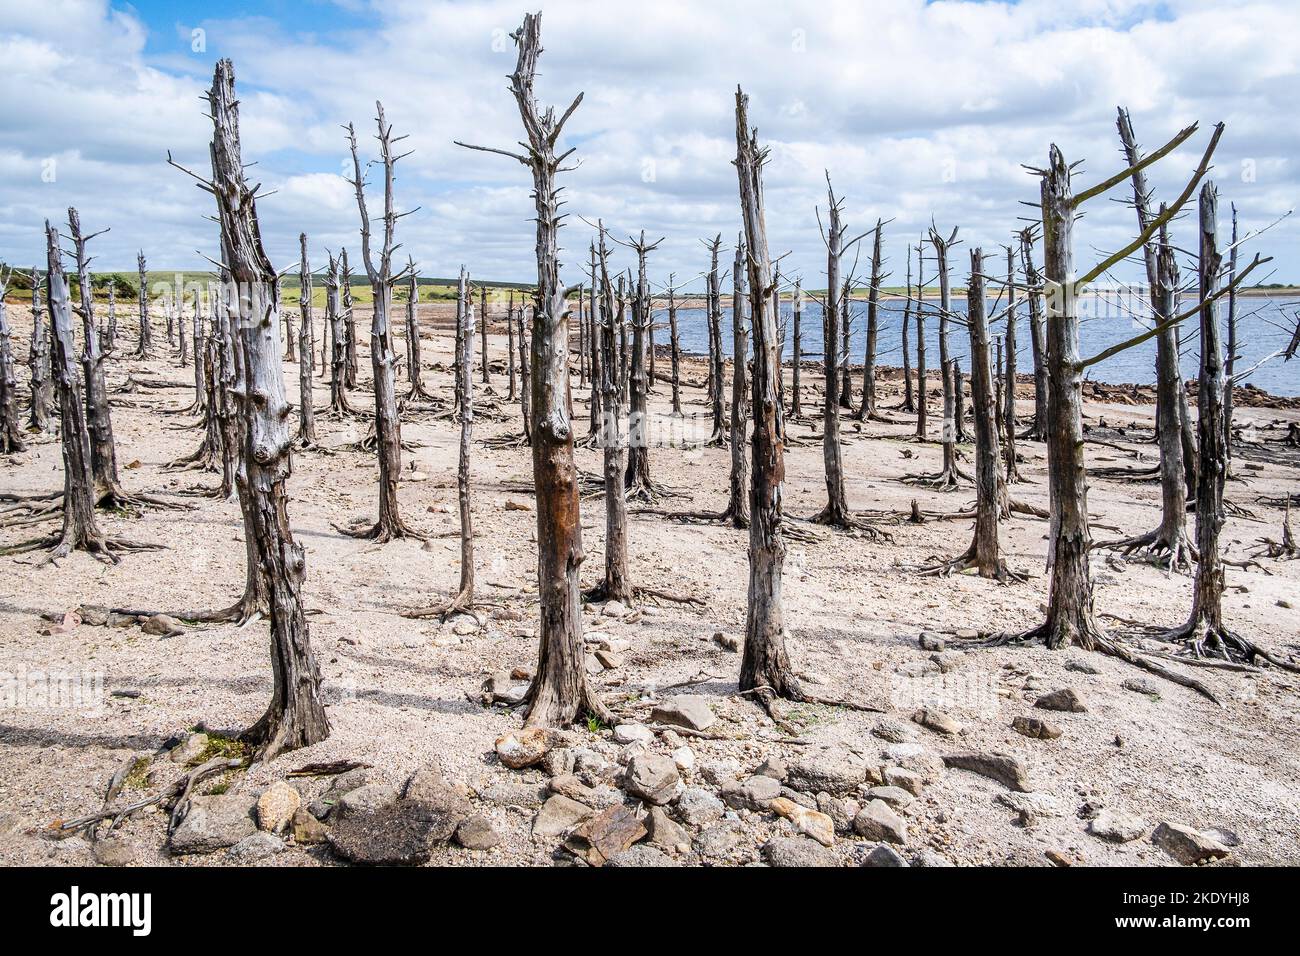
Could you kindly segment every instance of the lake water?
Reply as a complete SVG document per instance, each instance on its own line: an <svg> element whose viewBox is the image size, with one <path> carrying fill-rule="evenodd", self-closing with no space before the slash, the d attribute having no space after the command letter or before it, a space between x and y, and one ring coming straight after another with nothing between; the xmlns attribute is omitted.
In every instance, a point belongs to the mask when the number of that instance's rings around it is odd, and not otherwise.
<svg viewBox="0 0 1300 956"><path fill-rule="evenodd" d="M1243 297L1238 300L1238 371L1242 372L1288 343L1300 306L1261 297ZM1142 305L1130 303L1119 305L1109 298L1085 295L1081 308L1081 355L1088 357L1148 329L1132 316ZM1155 337L1088 369L1088 378L1109 383L1154 384L1156 346ZM1284 363L1279 355L1255 370L1243 380L1276 395L1300 396L1300 356ZM893 299L880 302L877 360L882 365L902 367L901 330L904 301ZM678 309L680 345L684 353L707 354L708 342L705 310L700 308ZM822 354L822 307L814 301L805 300L801 322L802 349L806 361L820 361ZM1199 361L1198 319L1194 316L1181 323L1183 375L1194 379ZM862 364L866 318L866 302L853 301L851 311L850 364ZM1018 372L1032 372L1032 356L1026 303L1022 300L1017 323ZM950 322L949 353L969 372L969 337L965 326ZM939 317L932 312L926 319L927 364L931 378L937 382ZM723 329L724 354L731 356L730 294L724 294ZM789 361L792 344L792 302L783 301L781 307L787 326L786 357ZM1224 344L1226 349L1226 301L1221 300L1219 309ZM965 295L953 295L954 312L965 313ZM909 343L915 368L915 319L910 322ZM656 309L656 324L667 327L666 310ZM990 330L993 336L1005 333L1005 321L997 321ZM994 315L1004 307L990 299L989 312ZM656 335L656 344L667 343L667 329ZM926 301L937 309L937 299Z"/></svg>

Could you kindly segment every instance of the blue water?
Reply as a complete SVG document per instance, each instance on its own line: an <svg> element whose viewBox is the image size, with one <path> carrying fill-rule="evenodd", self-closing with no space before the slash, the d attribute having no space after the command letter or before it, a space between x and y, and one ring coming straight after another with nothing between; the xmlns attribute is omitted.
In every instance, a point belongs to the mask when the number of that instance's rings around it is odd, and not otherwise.
<svg viewBox="0 0 1300 956"><path fill-rule="evenodd" d="M1238 374L1288 344L1299 307L1261 297L1243 297L1238 300ZM1082 310L1080 323L1081 353L1085 358L1132 337L1149 328L1133 317L1141 305L1118 307L1110 301L1092 297ZM1156 347L1154 338L1089 368L1088 378L1108 383L1154 384ZM1275 395L1300 396L1300 357L1284 363L1279 355L1257 368L1237 384L1250 383ZM904 304L902 300L882 301L878 315L877 362L901 368L901 326ZM705 355L708 341L705 310L698 308L677 310L682 351ZM801 322L802 350L806 361L820 361L822 354L821 304L805 300ZM1196 377L1199 359L1199 327L1195 316L1182 323L1182 364L1185 377ZM851 307L850 364L862 364L867 303L855 301ZM1017 321L1017 365L1020 373L1032 372L1032 354L1026 303L1022 302ZM969 371L969 337L965 326L952 322L949 331L950 356L957 359L964 370ZM927 365L933 379L938 365L938 315L930 313L926 321ZM731 355L730 295L724 296L723 341L725 355ZM792 345L792 304L785 300L781 308L787 326L785 355L788 362ZM1220 304L1221 335L1226 349L1226 304ZM915 367L915 320L910 321L909 346ZM965 314L965 297L953 295L954 312ZM1005 320L991 326L992 337L1005 334ZM990 299L989 313L995 315L1004 307ZM659 309L655 321L666 326L666 315ZM937 309L937 300L926 301Z"/></svg>

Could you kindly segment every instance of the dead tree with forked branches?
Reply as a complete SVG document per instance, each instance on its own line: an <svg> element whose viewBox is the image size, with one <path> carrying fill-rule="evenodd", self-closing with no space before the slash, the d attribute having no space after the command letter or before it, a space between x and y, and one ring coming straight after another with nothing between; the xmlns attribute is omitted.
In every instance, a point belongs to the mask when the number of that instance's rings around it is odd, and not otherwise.
<svg viewBox="0 0 1300 956"><path fill-rule="evenodd" d="M11 342L11 332L4 300L12 274L11 270L0 268L0 453L10 454L22 451L26 448L18 415L17 386Z"/></svg>
<svg viewBox="0 0 1300 956"><path fill-rule="evenodd" d="M405 333L407 365L407 373L410 389L403 404L418 400L432 402L436 400L424 384L418 311L419 293L416 269L414 261L408 257L408 291L405 320Z"/></svg>
<svg viewBox="0 0 1300 956"><path fill-rule="evenodd" d="M143 251L139 250L137 258L138 278L139 332L136 350L131 357L138 359L146 359L152 356L152 330L149 309L146 261Z"/></svg>
<svg viewBox="0 0 1300 956"><path fill-rule="evenodd" d="M406 273L393 274L393 256L398 247L393 238L397 220L417 210L397 213L394 201L395 165L408 154L395 154L392 147L406 136L394 137L381 103L376 102L377 137L384 180L383 228L381 242L377 252L373 247L365 190L366 180L358 152L355 131L351 124L345 127L353 163L353 184L360 217L362 257L371 286L373 305L371 344L374 402L374 438L379 467L378 519L373 525L338 529L348 536L384 542L407 537L423 539L424 535L408 526L400 515L398 493L400 479L402 443L396 395L395 373L396 357L393 350L391 320L394 287Z"/></svg>
<svg viewBox="0 0 1300 956"><path fill-rule="evenodd" d="M636 252L638 265L637 280L631 303L632 335L629 369L630 401L628 427L628 455L624 484L628 499L651 502L668 492L651 479L649 457L652 430L648 404L649 380L647 368L647 334L650 323L650 294L646 270L646 258L663 240L647 243L643 230L639 238L630 237L624 244Z"/></svg>
<svg viewBox="0 0 1300 956"><path fill-rule="evenodd" d="M1018 234L1021 264L1025 276L1034 381L1034 398L1035 408L1033 420L1023 437L1033 441L1045 442L1047 437L1047 403L1048 385L1043 307L1042 277L1035 265L1033 255L1036 228L1031 225L1020 230Z"/></svg>
<svg viewBox="0 0 1300 956"><path fill-rule="evenodd" d="M313 377L315 357L313 311L313 284L307 249L307 236L300 232L300 320L298 332L299 376L300 404L299 411L299 429L295 444L302 449L316 448L317 443L313 394Z"/></svg>
<svg viewBox="0 0 1300 956"><path fill-rule="evenodd" d="M28 367L30 375L30 398L28 428L30 432L43 433L49 430L51 409L55 400L52 367L52 334L46 319L41 294L41 271L34 267L31 271L32 287L32 307L33 323L29 347Z"/></svg>
<svg viewBox="0 0 1300 956"><path fill-rule="evenodd" d="M724 428L724 400L723 383L724 369L721 344L721 300L719 270L719 258L721 247L721 233L712 240L704 243L710 249L711 264L707 279L706 303L709 343L709 398L713 429L710 437L704 442L704 446L721 446L728 440Z"/></svg>
<svg viewBox="0 0 1300 956"><path fill-rule="evenodd" d="M520 28L512 34L519 55L510 81L527 139L526 154L479 146L473 148L508 156L528 168L532 174L538 273L532 331L531 434L537 510L538 568L540 631L538 666L526 697L526 723L532 726L566 726L585 713L607 722L614 717L586 678L578 571L583 559L578 480L573 454L574 435L568 408L568 296L559 279L558 236L561 220L556 176L572 149L557 156L555 146L565 124L583 99L580 93L558 119L553 108L541 109L533 90L540 51L540 14L526 14Z"/></svg>

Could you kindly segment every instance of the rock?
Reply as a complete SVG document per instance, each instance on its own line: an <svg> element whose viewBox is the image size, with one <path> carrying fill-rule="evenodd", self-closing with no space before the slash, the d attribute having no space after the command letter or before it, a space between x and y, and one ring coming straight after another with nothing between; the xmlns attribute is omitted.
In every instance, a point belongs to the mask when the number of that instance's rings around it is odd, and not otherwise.
<svg viewBox="0 0 1300 956"><path fill-rule="evenodd" d="M966 770L989 778L1001 783L1012 791L1029 792L1033 789L1028 780L1028 772L1020 760L1007 754L968 752L946 755L942 758L945 765L951 768Z"/></svg>
<svg viewBox="0 0 1300 956"><path fill-rule="evenodd" d="M260 829L274 833L280 832L286 828L301 804L301 796L297 789L283 781L277 781L264 791L257 801L256 810Z"/></svg>
<svg viewBox="0 0 1300 956"><path fill-rule="evenodd" d="M1017 715L1012 722L1012 728L1023 735L1035 739L1058 739L1062 734L1061 728L1047 719L1024 715Z"/></svg>
<svg viewBox="0 0 1300 956"><path fill-rule="evenodd" d="M915 734L907 724L887 716L877 720L871 732L876 737L891 743L902 743L914 740Z"/></svg>
<svg viewBox="0 0 1300 956"><path fill-rule="evenodd" d="M339 799L331 818L342 818L370 814L395 802L398 798L397 787L384 783L371 783L352 790Z"/></svg>
<svg viewBox="0 0 1300 956"><path fill-rule="evenodd" d="M143 633L156 636L168 637L186 633L178 620L165 614L156 614L145 619L141 624L141 629Z"/></svg>
<svg viewBox="0 0 1300 956"><path fill-rule="evenodd" d="M713 822L721 818L724 812L724 806L721 800L705 789L698 787L686 788L677 802L677 810L683 821L691 826L702 826Z"/></svg>
<svg viewBox="0 0 1300 956"><path fill-rule="evenodd" d="M830 747L822 750L799 754L788 763L786 784L793 789L814 794L822 790L835 795L850 794L867 778L867 765L864 759L846 748Z"/></svg>
<svg viewBox="0 0 1300 956"><path fill-rule="evenodd" d="M900 810L911 804L915 798L911 792L900 787L894 786L877 786L869 789L866 794L867 800L881 800L890 806Z"/></svg>
<svg viewBox="0 0 1300 956"><path fill-rule="evenodd" d="M882 843L873 848L863 859L860 865L864 867L909 867L909 863L890 846Z"/></svg>
<svg viewBox="0 0 1300 956"><path fill-rule="evenodd" d="M574 830L565 841L564 847L592 866L602 866L612 857L625 850L646 835L647 829L625 805L615 805L585 821Z"/></svg>
<svg viewBox="0 0 1300 956"><path fill-rule="evenodd" d="M517 731L513 731L496 739L494 747L499 758L504 765L513 769L519 769L540 763L549 748L549 736L546 728L529 728Z"/></svg>
<svg viewBox="0 0 1300 956"><path fill-rule="evenodd" d="M300 845L313 845L325 842L328 829L321 823L307 810L300 807L293 815L291 821L292 834L296 843Z"/></svg>
<svg viewBox="0 0 1300 956"><path fill-rule="evenodd" d="M1038 792L1021 793L1017 792L997 794L996 802L1015 811L1024 825L1031 826L1040 818L1051 818L1060 817L1064 812L1059 802L1049 794Z"/></svg>
<svg viewBox="0 0 1300 956"><path fill-rule="evenodd" d="M813 840L803 837L775 837L763 846L764 857L771 867L834 867L839 865L838 859L833 852Z"/></svg>
<svg viewBox="0 0 1300 956"><path fill-rule="evenodd" d="M605 602L601 612L603 617L620 618L628 615L628 608L622 602L615 600Z"/></svg>
<svg viewBox="0 0 1300 956"><path fill-rule="evenodd" d="M436 763L417 771L408 778L403 790L403 799L424 803L454 816L459 823L471 814L472 808L465 789L462 785L449 783L442 774L441 766Z"/></svg>
<svg viewBox="0 0 1300 956"><path fill-rule="evenodd" d="M623 744L641 743L648 745L654 741L654 732L647 727L637 724L620 724L614 727L613 739L616 743Z"/></svg>
<svg viewBox="0 0 1300 956"><path fill-rule="evenodd" d="M691 840L686 830L668 816L667 811L658 806L653 806L644 821L647 841L669 852L683 854L690 852Z"/></svg>
<svg viewBox="0 0 1300 956"><path fill-rule="evenodd" d="M1143 835L1147 828L1145 822L1134 816L1110 810L1103 810L1097 817L1088 823L1087 832L1103 840L1114 843L1126 843L1137 839Z"/></svg>
<svg viewBox="0 0 1300 956"><path fill-rule="evenodd" d="M533 783L495 780L477 789L477 794L480 799L499 806L530 808L541 806L547 795L546 787Z"/></svg>
<svg viewBox="0 0 1300 956"><path fill-rule="evenodd" d="M232 846L258 831L253 817L254 801L250 796L235 794L191 797L188 811L170 838L170 849L173 854L209 853Z"/></svg>
<svg viewBox="0 0 1300 956"><path fill-rule="evenodd" d="M1151 837L1151 842L1161 848L1179 863L1187 866L1196 865L1228 856L1230 851L1227 847L1207 835L1185 826L1163 822L1156 827Z"/></svg>
<svg viewBox="0 0 1300 956"><path fill-rule="evenodd" d="M694 751L688 746L683 745L673 749L670 755L680 772L686 774L691 772L694 768L696 760Z"/></svg>
<svg viewBox="0 0 1300 956"><path fill-rule="evenodd" d="M934 868L951 867L955 865L948 859L935 851L923 848L912 855L911 865L915 867L929 867Z"/></svg>
<svg viewBox="0 0 1300 956"><path fill-rule="evenodd" d="M886 767L883 773L883 778L886 785L892 788L898 788L906 791L915 796L919 796L925 784L923 776L915 771L901 767Z"/></svg>
<svg viewBox="0 0 1300 956"><path fill-rule="evenodd" d="M337 854L355 863L374 865L412 865L427 862L434 846L449 839L456 830L458 822L454 815L417 801L400 800L368 812L356 812L342 815L338 823L328 832L328 842Z"/></svg>
<svg viewBox="0 0 1300 956"><path fill-rule="evenodd" d="M1121 688L1150 697L1155 698L1160 696L1158 687L1150 681L1136 677L1132 677L1122 681Z"/></svg>
<svg viewBox="0 0 1300 956"><path fill-rule="evenodd" d="M544 802L533 821L532 834L535 838L551 838L562 836L579 824L593 815L595 811L581 803L564 796L554 795Z"/></svg>
<svg viewBox="0 0 1300 956"><path fill-rule="evenodd" d="M675 867L680 865L669 857L661 850L643 843L634 845L608 859L604 865L610 867Z"/></svg>
<svg viewBox="0 0 1300 956"><path fill-rule="evenodd" d="M779 796L781 783L772 777L755 775L742 782L732 780L724 784L721 793L723 802L734 809L747 809L755 811L767 809L773 800Z"/></svg>
<svg viewBox="0 0 1300 956"><path fill-rule="evenodd" d="M920 648L925 651L937 652L941 652L945 650L946 644L945 640L940 636L927 632L922 632L919 636L918 641Z"/></svg>
<svg viewBox="0 0 1300 956"><path fill-rule="evenodd" d="M675 795L680 781L680 776L676 764L669 758L648 753L635 756L628 764L624 779L624 787L628 793L652 804L663 805L671 801Z"/></svg>
<svg viewBox="0 0 1300 956"><path fill-rule="evenodd" d="M680 695L668 699L655 706L652 711L651 719L657 722L699 731L704 731L716 721L716 716L711 709L706 698L698 695Z"/></svg>
<svg viewBox="0 0 1300 956"><path fill-rule="evenodd" d="M860 810L860 804L852 799L835 797L823 791L817 794L815 802L815 809L831 819L837 832L852 832L852 820ZM806 800L806 795L799 795L802 799L787 798L801 806L807 807Z"/></svg>
<svg viewBox="0 0 1300 956"><path fill-rule="evenodd" d="M706 860L715 861L729 860L735 862L739 854L748 842L747 835L736 821L724 820L719 823L701 832L696 842L696 847L700 856Z"/></svg>
<svg viewBox="0 0 1300 956"><path fill-rule="evenodd" d="M570 774L563 774L552 778L548 785L550 792L585 804L589 806L594 805L594 790L582 783L577 776Z"/></svg>
<svg viewBox="0 0 1300 956"><path fill-rule="evenodd" d="M773 755L766 758L755 771L755 775L768 776L783 783L787 777L787 768L783 759L778 755Z"/></svg>
<svg viewBox="0 0 1300 956"><path fill-rule="evenodd" d="M949 673L961 667L966 661L965 653L957 651L945 651L930 655L930 661L938 666L941 673Z"/></svg>
<svg viewBox="0 0 1300 956"><path fill-rule="evenodd" d="M1071 657L1065 661L1065 669L1070 671L1092 675L1096 675L1101 673L1100 669L1090 661L1085 658L1079 657Z"/></svg>
<svg viewBox="0 0 1300 956"><path fill-rule="evenodd" d="M901 844L906 842L906 825L903 819L882 800L872 800L858 813L854 820L854 831L868 840Z"/></svg>
<svg viewBox="0 0 1300 956"><path fill-rule="evenodd" d="M722 632L715 632L712 637L713 642L720 646L724 650L734 653L739 651L741 644L740 639L733 635L728 635Z"/></svg>
<svg viewBox="0 0 1300 956"><path fill-rule="evenodd" d="M367 768L358 768L335 777L326 791L308 806L310 811L317 819L324 819L328 817L342 797L369 782L370 774Z"/></svg>
<svg viewBox="0 0 1300 956"><path fill-rule="evenodd" d="M1060 868L1067 868L1072 866L1072 862L1068 855L1056 849L1048 849L1045 853L1046 858L1056 866Z"/></svg>
<svg viewBox="0 0 1300 956"><path fill-rule="evenodd" d="M128 866L137 861L137 849L119 834L113 834L96 841L92 846L92 853L96 862L103 866L114 867Z"/></svg>
<svg viewBox="0 0 1300 956"><path fill-rule="evenodd" d="M461 821L455 832L455 841L467 849L480 851L490 849L501 842L502 836L493 826L486 816L480 814L475 814Z"/></svg>
<svg viewBox="0 0 1300 956"><path fill-rule="evenodd" d="M827 847L834 845L835 824L830 815L803 807L786 798L778 797L770 801L770 809L793 823L800 833L813 839Z"/></svg>
<svg viewBox="0 0 1300 956"><path fill-rule="evenodd" d="M1082 698L1075 689L1067 687L1040 696L1034 706L1043 709L1064 712L1082 713L1087 712L1087 708Z"/></svg>
<svg viewBox="0 0 1300 956"><path fill-rule="evenodd" d="M172 762L187 765L198 759L208 746L209 742L208 734L199 732L190 734L180 743L170 751L169 758Z"/></svg>
<svg viewBox="0 0 1300 956"><path fill-rule="evenodd" d="M512 706L521 702L528 689L528 684L516 681L511 672L501 671L491 675L482 682L481 689L482 693L480 699L486 707L496 703L503 703Z"/></svg>
<svg viewBox="0 0 1300 956"><path fill-rule="evenodd" d="M800 805L810 809L821 809L816 796L800 792L783 785L781 789L780 795ZM819 794L829 798L831 796L823 791ZM829 812L826 809L821 812Z"/></svg>
<svg viewBox="0 0 1300 956"><path fill-rule="evenodd" d="M230 861L243 865L260 861L282 852L285 848L283 842L277 837L268 832L259 832L242 840L227 851L227 857Z"/></svg>
<svg viewBox="0 0 1300 956"><path fill-rule="evenodd" d="M944 712L931 708L921 708L913 713L912 720L916 723L938 733L953 736L960 734L964 728L959 722Z"/></svg>
<svg viewBox="0 0 1300 956"><path fill-rule="evenodd" d="M594 654L595 659L604 669L609 670L622 666L623 661L621 656L605 649L598 649Z"/></svg>

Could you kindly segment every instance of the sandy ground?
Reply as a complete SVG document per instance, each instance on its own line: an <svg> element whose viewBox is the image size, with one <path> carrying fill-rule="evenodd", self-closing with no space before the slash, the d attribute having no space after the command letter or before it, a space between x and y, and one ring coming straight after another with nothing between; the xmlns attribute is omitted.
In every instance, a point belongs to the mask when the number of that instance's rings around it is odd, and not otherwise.
<svg viewBox="0 0 1300 956"><path fill-rule="evenodd" d="M1023 827L996 782L950 769L909 808L909 848L931 848L957 864L1046 864L1049 850L1079 864L1172 864L1146 839L1115 846L1085 833L1088 803L1139 816L1151 828L1163 820L1240 835L1229 862L1300 864L1300 744L1297 679L1274 668L1248 674L1196 669L1224 701L1222 710L1184 688L1143 676L1154 694L1123 688L1139 671L1101 655L1030 648L972 649L942 676L916 642L919 631L1020 630L1037 622L1045 592L1046 522L1018 519L1003 523L1002 542L1011 566L1033 575L1027 584L1003 586L974 577L921 578L908 567L965 548L971 527L965 520L892 525L890 542L819 530L813 543L791 542L784 577L788 643L796 666L821 692L874 704L905 723L918 704L937 698L966 728L956 741L910 724L925 751L993 750L1016 754L1061 812ZM455 589L459 569L455 493L457 424L413 411L403 421L408 478L400 487L404 516L432 539L375 545L343 536L333 526L374 516L376 465L373 455L350 451L297 453L290 487L293 528L307 551L311 638L323 671L333 732L328 740L228 780L235 790L253 792L306 762L349 759L373 764L377 777L398 783L432 759L481 794L475 802L506 838L494 850L439 849L433 863L550 865L559 840L533 841L529 801L486 797L494 785L545 781L536 771L507 771L494 758L493 740L521 723L517 714L467 700L489 672L535 665L535 545L529 450L473 446L473 506L480 599L521 613L522 621L487 618L477 633L456 635L456 624L402 619L399 610L438 601ZM50 822L98 810L106 781L124 760L198 724L233 732L260 717L270 693L266 624L194 628L172 638L82 624L63 633L40 616L86 604L167 609L226 606L241 592L244 577L241 521L236 503L192 498L195 511L101 516L109 531L170 546L107 566L79 553L53 568L34 554L0 559L0 671L99 673L104 689L78 707L8 706L0 714L0 863L87 863L93 859L86 839L49 840ZM744 739L692 741L698 772L745 775L767 756L844 743L875 759L886 744L869 733L880 715L823 707L796 708L803 743L787 744L762 712L735 694L739 658L711 640L715 632L743 635L747 573L745 531L633 514L629 563L638 584L702 598L704 609L667 603L620 621L589 607L585 626L632 642L622 665L594 678L610 702L699 676L695 691L715 701L720 729ZM163 466L194 448L200 436L180 410L192 401L191 373L169 355L144 363L118 357L109 363L110 389L131 374L180 386L124 395L113 416L127 488L166 494L216 478ZM910 440L913 417L889 411L901 424L845 425L847 489L853 508L905 511L914 497L928 510L953 511L973 499L973 491L929 492L898 479L939 468L940 447ZM1274 652L1300 651L1300 562L1264 561L1264 568L1230 569L1224 611L1231 625ZM1100 612L1171 627L1186 619L1192 581L1139 564L1114 565L1099 551L1094 568ZM1257 457L1243 446L1228 498L1253 509L1261 520L1229 519L1224 535L1228 557L1241 560L1261 535L1278 536L1281 511L1255 503L1258 495L1297 490L1296 461L1271 446ZM652 451L653 477L681 495L660 502L663 509L723 509L730 455L727 449L664 447ZM809 421L789 424L786 509L791 519L810 517L824 501L820 442ZM1089 505L1099 523L1135 533L1156 526L1158 487L1093 480ZM0 492L30 494L61 488L60 445L48 437L2 463ZM1053 742L1025 738L1009 726L1042 692L1068 686L1085 696L1087 713L1050 715L1065 733ZM157 812L135 815L120 828L139 862L220 866L224 854L171 859L164 850L165 816ZM505 375L479 385L476 439L519 431L518 409L504 401ZM437 326L425 318L425 380L440 397L450 395L450 338L442 305ZM602 575L603 503L583 498L584 586ZM748 837L727 862L757 860L762 841L786 825L767 814L744 814L740 822ZM1013 494L1046 506L1043 446L1020 441L1027 479ZM1151 423L1149 406L1089 406L1088 421ZM323 445L342 446L361 437L366 423L320 420ZM327 851L290 847L273 865L332 863ZM1300 413L1239 408L1241 421L1296 420ZM181 771L163 760L142 792L151 794ZM1093 445L1089 464L1133 460L1114 448ZM805 410L816 413L821 381L805 371ZM574 377L575 419L586 433L587 394ZM369 408L369 361L364 347L357 407ZM701 390L685 388L686 413L708 415ZM861 841L840 838L834 851L847 862L861 854ZM26 343L30 316L12 306L16 343ZM577 451L580 470L599 475L599 450ZM882 385L882 408L899 404L895 378ZM656 383L653 410L668 412L669 386ZM288 394L297 399L297 366L285 365ZM0 539L10 545L33 533L8 528ZM702 382L704 363L690 362L685 377ZM505 336L492 335L493 356L504 360ZM328 405L326 379L318 379L316 407ZM1083 659L1096 674L1066 668ZM1153 446L1129 442L1152 460Z"/></svg>

